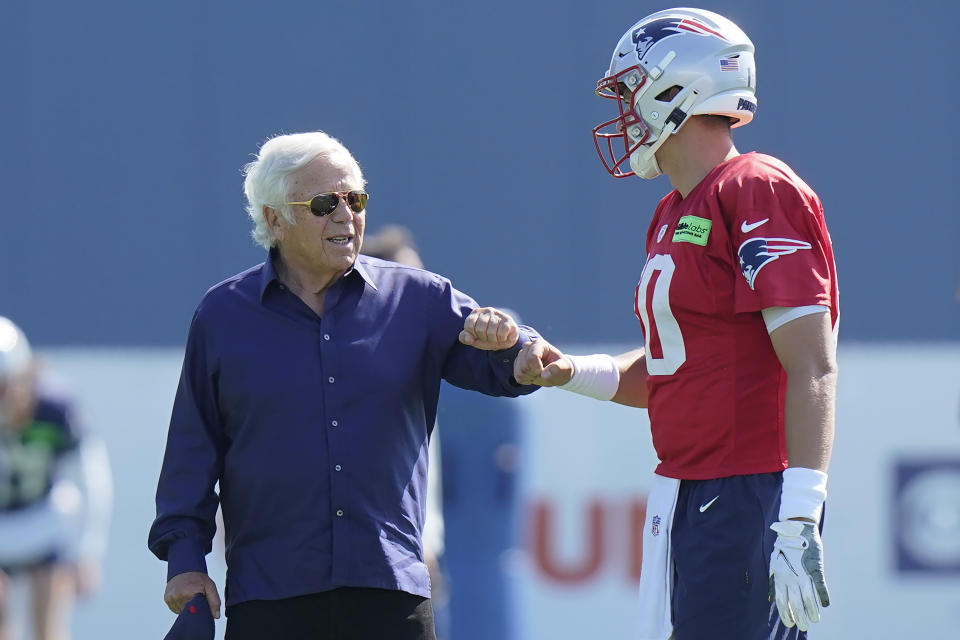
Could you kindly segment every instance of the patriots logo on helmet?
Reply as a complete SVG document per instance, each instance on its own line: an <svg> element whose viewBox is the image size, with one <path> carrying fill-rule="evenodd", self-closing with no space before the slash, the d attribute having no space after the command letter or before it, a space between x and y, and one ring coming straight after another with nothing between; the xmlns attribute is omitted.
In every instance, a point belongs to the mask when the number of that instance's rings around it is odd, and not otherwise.
<svg viewBox="0 0 960 640"><path fill-rule="evenodd" d="M782 256L791 254L802 249L811 249L810 243L792 239L778 238L764 238L751 238L743 242L738 249L739 262L742 273L751 289L754 289L755 280L760 270L767 264Z"/></svg>
<svg viewBox="0 0 960 640"><path fill-rule="evenodd" d="M712 35L727 41L725 37L718 32L694 20L686 18L661 18L647 23L633 31L631 38L636 47L637 58L641 60L653 45L667 37L683 33L693 33L704 36Z"/></svg>

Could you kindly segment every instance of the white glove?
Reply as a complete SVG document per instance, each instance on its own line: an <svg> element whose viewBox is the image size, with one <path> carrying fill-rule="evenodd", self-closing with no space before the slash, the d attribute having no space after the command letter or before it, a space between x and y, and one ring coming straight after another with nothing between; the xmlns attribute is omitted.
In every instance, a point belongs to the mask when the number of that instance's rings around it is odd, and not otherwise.
<svg viewBox="0 0 960 640"><path fill-rule="evenodd" d="M778 534L771 557L769 580L769 598L772 603L775 599L782 623L789 628L795 625L802 631L806 631L811 624L820 621L820 609L829 605L829 596L823 572L823 547L816 524L804 521L788 520L774 523L770 527Z"/></svg>

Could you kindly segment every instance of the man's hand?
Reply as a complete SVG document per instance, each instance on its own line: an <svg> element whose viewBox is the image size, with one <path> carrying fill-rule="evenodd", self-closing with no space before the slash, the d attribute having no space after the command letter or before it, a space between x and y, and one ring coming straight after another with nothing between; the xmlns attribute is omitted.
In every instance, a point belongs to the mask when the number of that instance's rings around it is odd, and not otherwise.
<svg viewBox="0 0 960 640"><path fill-rule="evenodd" d="M526 343L523 347L514 362L514 377L520 385L534 384L545 387L558 386L570 381L574 373L573 363L560 351L542 338Z"/></svg>
<svg viewBox="0 0 960 640"><path fill-rule="evenodd" d="M204 594L209 605L214 618L219 618L221 602L215 583L206 573L198 572L185 572L172 577L167 584L164 595L164 600L168 606L174 613L179 614L185 605L197 594Z"/></svg>
<svg viewBox="0 0 960 640"><path fill-rule="evenodd" d="M506 313L497 309L488 307L481 307L473 310L465 320L464 328L458 336L461 343L483 350L492 350L496 351L508 349L515 345L519 336L519 329L515 321Z"/></svg>
<svg viewBox="0 0 960 640"><path fill-rule="evenodd" d="M829 605L829 596L823 572L823 553L822 544L816 525L811 522L795 520L775 522L771 527L778 534L771 557L769 581L770 585L769 597L771 602L776 601L778 612L785 627L792 627L796 625L802 631L806 631L811 624L820 621L820 609Z"/></svg>

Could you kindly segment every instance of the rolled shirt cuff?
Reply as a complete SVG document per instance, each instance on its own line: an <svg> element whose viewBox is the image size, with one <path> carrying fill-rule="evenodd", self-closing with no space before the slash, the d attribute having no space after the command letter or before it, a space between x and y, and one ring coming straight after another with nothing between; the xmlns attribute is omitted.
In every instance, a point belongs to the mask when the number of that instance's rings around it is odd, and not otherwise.
<svg viewBox="0 0 960 640"><path fill-rule="evenodd" d="M168 581L175 576L187 572L207 572L207 568L202 545L197 541L189 539L180 539L171 543L167 552L168 573L167 577Z"/></svg>

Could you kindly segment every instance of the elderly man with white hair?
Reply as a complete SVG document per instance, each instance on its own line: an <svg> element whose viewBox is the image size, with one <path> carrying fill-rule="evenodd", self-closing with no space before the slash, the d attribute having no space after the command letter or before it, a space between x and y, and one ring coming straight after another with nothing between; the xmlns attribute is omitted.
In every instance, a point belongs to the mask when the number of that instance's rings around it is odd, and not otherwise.
<svg viewBox="0 0 960 640"><path fill-rule="evenodd" d="M204 555L210 551L218 502L223 508L227 562L226 608L228 640L266 637L419 640L434 639L429 580L422 549L429 438L435 421L441 379L490 395L517 396L535 390L513 379L513 362L521 346L538 336L497 309L482 308L441 276L417 268L360 255L368 198L360 165L340 142L320 131L273 137L246 168L245 189L255 240L268 251L265 261L211 288L200 303L191 323L157 494L157 516L149 535L150 550L168 563L167 604L176 613L197 593L204 593L215 617L222 606L216 586L206 573Z"/></svg>

